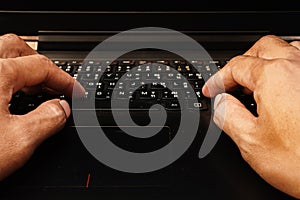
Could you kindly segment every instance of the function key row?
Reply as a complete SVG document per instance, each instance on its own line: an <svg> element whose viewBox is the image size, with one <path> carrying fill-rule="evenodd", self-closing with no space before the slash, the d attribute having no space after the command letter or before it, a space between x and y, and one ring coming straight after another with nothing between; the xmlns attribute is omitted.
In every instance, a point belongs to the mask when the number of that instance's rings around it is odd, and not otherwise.
<svg viewBox="0 0 300 200"><path fill-rule="evenodd" d="M130 66L145 65L150 64L154 64L154 63L163 65L178 66L195 65L193 66L202 65L213 65L220 66L220 67L226 64L227 62L228 61L216 60L211 60L203 61L195 60L188 62L184 60L118 60L114 61L104 60L98 61L100 60L84 60L86 61L80 60L54 60L53 62L57 65L71 65L75 66L82 65L104 65L102 66L113 65L111 66L117 65L124 66L122 65Z"/></svg>
<svg viewBox="0 0 300 200"><path fill-rule="evenodd" d="M200 72L201 73L205 73L206 76L210 76L216 72L223 66L221 61L210 61L206 62L202 61L195 61L196 65L191 65L186 63L186 61L138 61L125 60L121 61L115 61L107 65L108 63L105 64L106 61L87 61L87 64L85 64L81 61L54 61L54 63L58 65L59 68L63 70L72 75L77 74L102 73L104 72L108 74L111 73L125 73L133 70L133 72L160 73L167 73L171 72L175 70L180 73L187 73L188 77L196 76L196 73ZM159 63L164 63L163 65ZM164 65L169 64L171 65Z"/></svg>

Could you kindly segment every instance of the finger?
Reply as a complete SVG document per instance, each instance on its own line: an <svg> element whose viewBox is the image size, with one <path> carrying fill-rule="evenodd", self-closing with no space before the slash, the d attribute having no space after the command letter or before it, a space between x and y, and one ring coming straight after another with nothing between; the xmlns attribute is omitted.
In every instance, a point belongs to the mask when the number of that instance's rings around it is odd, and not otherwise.
<svg viewBox="0 0 300 200"><path fill-rule="evenodd" d="M39 85L27 87L22 88L21 90L25 93L30 95L39 94L37 93L42 93L42 92L44 93L56 95L62 94L61 93L50 88L44 86L44 84L41 84Z"/></svg>
<svg viewBox="0 0 300 200"><path fill-rule="evenodd" d="M18 36L14 34L5 34L0 37L0 57L3 58L12 58L22 56L24 56L36 54L38 53L30 47L27 43Z"/></svg>
<svg viewBox="0 0 300 200"><path fill-rule="evenodd" d="M71 98L74 84L76 89L78 90L76 94L83 96L84 94L84 88L73 78L68 74L62 70L57 67L53 62L44 56L38 54L34 55L0 60L0 90L2 97L6 95L6 98L2 98L0 101L3 102L3 106L7 107L9 101L12 94L17 91L25 87L29 87L37 85L43 84L47 87L65 95Z"/></svg>
<svg viewBox="0 0 300 200"><path fill-rule="evenodd" d="M27 94L32 95L39 93L42 91L43 91L43 85L41 84L39 85L38 85L27 87L22 88L22 91Z"/></svg>
<svg viewBox="0 0 300 200"><path fill-rule="evenodd" d="M291 45L295 47L299 50L300 50L300 41L294 41L290 42L290 46Z"/></svg>
<svg viewBox="0 0 300 200"><path fill-rule="evenodd" d="M67 119L70 115L70 107L66 101L57 99L54 99L43 103L38 107L34 110L30 112L25 115L19 117L20 121L27 131L29 135L28 135L30 142L34 146L38 145L44 140L55 133L59 131L64 125ZM30 127L30 130L27 129Z"/></svg>
<svg viewBox="0 0 300 200"><path fill-rule="evenodd" d="M232 139L239 147L250 142L251 142L253 136L255 136L256 127L256 119L249 110L247 110L243 104L238 100L232 96L225 93L223 93L216 96L215 100L214 109L214 121L220 128L224 130L225 133L229 135Z"/></svg>
<svg viewBox="0 0 300 200"><path fill-rule="evenodd" d="M232 59L219 71L215 74L207 81L203 87L202 91L205 96L209 97L213 97L218 94L223 92L232 90L240 85L246 88L245 91L249 92L253 92L255 88L257 83L261 76L261 72L271 61L260 58L244 55L240 55L242 56L237 56Z"/></svg>
<svg viewBox="0 0 300 200"><path fill-rule="evenodd" d="M261 38L247 51L243 54L245 55L258 57L266 59L285 58L289 58L292 53L295 52L296 49L291 45L287 42L279 37L272 35L268 35Z"/></svg>
<svg viewBox="0 0 300 200"><path fill-rule="evenodd" d="M6 139L0 144L3 144L2 148L3 152L1 153L2 157L1 160L6 162L2 163L1 162L0 181L6 177L14 171L22 167L32 154L41 142L62 128L67 118L70 114L70 109L67 102L55 99L50 101L43 104L35 110L31 112L26 115L19 115L1 116L5 118L4 123L6 123L6 127L10 128L9 132L1 131L2 139Z"/></svg>

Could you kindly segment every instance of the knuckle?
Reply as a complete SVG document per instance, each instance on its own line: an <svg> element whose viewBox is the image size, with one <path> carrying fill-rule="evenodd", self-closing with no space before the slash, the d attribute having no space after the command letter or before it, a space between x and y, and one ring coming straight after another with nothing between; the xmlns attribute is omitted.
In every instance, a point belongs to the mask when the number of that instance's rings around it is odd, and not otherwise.
<svg viewBox="0 0 300 200"><path fill-rule="evenodd" d="M259 39L255 43L250 50L250 52L254 52L251 54L255 54L253 55L261 57L265 56L263 55L265 51L265 48L271 44L276 42L277 40L278 42L279 37L278 37L274 35L267 35L263 36Z"/></svg>
<svg viewBox="0 0 300 200"><path fill-rule="evenodd" d="M6 34L0 37L2 38L4 42L6 42L10 44L17 44L21 42L22 40L18 35L11 33L7 33L9 34Z"/></svg>
<svg viewBox="0 0 300 200"><path fill-rule="evenodd" d="M300 46L300 41L294 41L290 42L291 45L296 46Z"/></svg>
<svg viewBox="0 0 300 200"><path fill-rule="evenodd" d="M264 68L266 68L265 72L266 74L270 74L271 72L275 70L279 70L283 68L286 69L288 68L286 67L293 66L293 61L288 59L282 58L276 58L278 59L274 59L270 62L271 63Z"/></svg>
<svg viewBox="0 0 300 200"><path fill-rule="evenodd" d="M277 39L278 41L278 37L274 35L267 35L263 36L259 39L257 43L260 44L264 45L265 44L276 41Z"/></svg>
<svg viewBox="0 0 300 200"><path fill-rule="evenodd" d="M262 60L261 60L259 64L258 62L254 69L256 71L253 71L253 76L256 76L256 90L259 91L262 86L264 86L266 79L272 71L272 66L271 62L273 61L266 62Z"/></svg>
<svg viewBox="0 0 300 200"><path fill-rule="evenodd" d="M51 60L45 56L40 54L36 54L38 55L34 55L38 63L41 63L43 65L43 69L50 70L53 66L53 64Z"/></svg>
<svg viewBox="0 0 300 200"><path fill-rule="evenodd" d="M24 49L28 49L26 48L29 47L23 39L17 35L12 33L10 33L0 36L0 42L1 56L3 58L9 58L21 56L27 54L24 54Z"/></svg>
<svg viewBox="0 0 300 200"><path fill-rule="evenodd" d="M242 65L237 64L242 61L245 57L244 55L239 55L234 57L229 61L229 65L231 68L231 72L233 73L238 70L236 69L238 68Z"/></svg>
<svg viewBox="0 0 300 200"><path fill-rule="evenodd" d="M48 63L49 62L50 64L50 60L45 56L40 54L36 54L38 55L35 55L36 59L42 62L44 62Z"/></svg>
<svg viewBox="0 0 300 200"><path fill-rule="evenodd" d="M242 55L238 55L234 57L229 60L228 64L231 68L235 68L237 66L239 66L235 64L237 63L243 59L245 57Z"/></svg>
<svg viewBox="0 0 300 200"><path fill-rule="evenodd" d="M242 59L243 58L245 57L242 55L238 55L234 57L229 61L234 63Z"/></svg>
<svg viewBox="0 0 300 200"><path fill-rule="evenodd" d="M52 130L51 131L51 132L58 129L64 125L67 119L66 115L62 107L58 102L59 101L55 102L55 100L52 100L52 102L45 102L43 106L45 106L43 109L45 113L44 112L44 117L42 117L39 119L41 124L45 124L46 131Z"/></svg>
<svg viewBox="0 0 300 200"><path fill-rule="evenodd" d="M58 104L60 103L56 103L52 102L54 103L49 103L44 106L47 106L47 108L49 116L53 116L51 118L54 120L60 121L64 121L66 117L65 118L65 114L62 107L59 105Z"/></svg>

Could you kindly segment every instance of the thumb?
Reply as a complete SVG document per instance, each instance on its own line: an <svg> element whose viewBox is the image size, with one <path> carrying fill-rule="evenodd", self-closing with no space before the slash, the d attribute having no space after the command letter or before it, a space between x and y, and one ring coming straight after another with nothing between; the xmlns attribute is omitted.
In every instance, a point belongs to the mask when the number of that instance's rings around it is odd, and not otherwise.
<svg viewBox="0 0 300 200"><path fill-rule="evenodd" d="M24 122L27 127L28 133L30 136L32 144L39 144L47 138L55 133L61 129L64 125L67 119L70 115L70 109L69 104L64 100L54 99L43 103L38 107L34 110L28 113L22 117Z"/></svg>
<svg viewBox="0 0 300 200"><path fill-rule="evenodd" d="M241 142L248 142L254 135L256 127L256 117L237 99L231 95L226 93L221 93L223 94L219 94L215 97L214 108L214 121L220 128L224 130L225 133L229 135L229 136L240 148Z"/></svg>

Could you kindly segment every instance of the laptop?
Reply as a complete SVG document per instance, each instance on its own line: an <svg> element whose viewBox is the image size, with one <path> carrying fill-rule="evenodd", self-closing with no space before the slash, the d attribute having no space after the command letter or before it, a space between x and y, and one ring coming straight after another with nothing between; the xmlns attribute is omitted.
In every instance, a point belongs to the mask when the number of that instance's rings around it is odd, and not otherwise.
<svg viewBox="0 0 300 200"><path fill-rule="evenodd" d="M98 5L93 1L62 3L57 1L25 2L5 2L0 12L2 23L1 33L15 33L22 37L30 46L49 58L60 68L78 80L86 88L86 96L78 99L69 99L61 95L52 96L48 94L27 95L20 91L14 94L10 109L13 114L24 114L35 108L42 102L52 98L66 99L72 107L72 113L63 130L45 141L38 147L29 161L20 169L0 183L1 199L39 198L106 199L172 199L177 198L200 199L292 199L291 197L274 188L264 181L242 158L237 147L229 137L215 126L212 121L212 112L213 100L203 97L201 90L205 80L225 65L231 58L244 52L261 37L267 34L277 34L288 41L297 40L300 36L300 29L285 22L300 18L300 11L290 4L281 5L274 3L266 7L254 3L246 6L243 2L236 2L237 7L233 8L226 2L217 2L175 1L164 6L159 1L129 2L113 0L102 2ZM256 106L252 97L236 93L235 95L255 114ZM191 117L187 124L181 115L196 116L197 122ZM186 123L186 127L182 128L180 122ZM189 44L196 46L190 51ZM194 135L188 135L195 130ZM179 153L177 147L182 147ZM204 52L199 54L198 49Z"/></svg>

